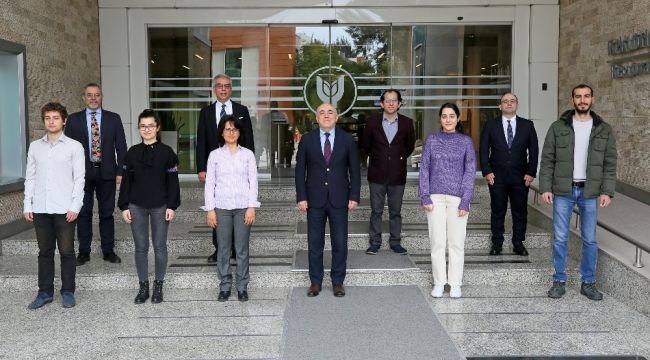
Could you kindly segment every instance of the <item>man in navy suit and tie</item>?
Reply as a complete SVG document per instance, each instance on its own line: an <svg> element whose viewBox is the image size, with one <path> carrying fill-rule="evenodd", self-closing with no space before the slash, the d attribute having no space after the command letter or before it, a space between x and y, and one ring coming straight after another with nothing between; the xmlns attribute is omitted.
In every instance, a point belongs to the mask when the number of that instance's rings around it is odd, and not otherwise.
<svg viewBox="0 0 650 360"><path fill-rule="evenodd" d="M322 288L322 281L324 276L323 257L326 221L329 220L331 238L332 256L331 277L334 295L342 298L345 294L343 283L346 273L348 225L348 211L357 207L360 199L360 171L356 145L351 135L335 127L338 116L336 109L330 103L323 103L317 108L316 115L319 128L309 132L302 136L297 152L295 174L297 206L300 210L307 212L308 234L309 273L311 284L306 295L310 297L317 296Z"/></svg>
<svg viewBox="0 0 650 360"><path fill-rule="evenodd" d="M121 259L114 253L114 216L116 184L120 184L122 177L122 167L127 150L124 128L120 116L115 113L102 108L103 96L101 86L93 82L85 86L83 97L86 109L70 115L65 127L65 135L80 142L83 146L86 159L86 166L83 205L78 216L77 230L79 243L79 253L77 257L77 265L82 265L89 261L90 257L92 236L93 196L97 196L99 215L99 227L102 251L104 260L113 263L120 263Z"/></svg>
<svg viewBox="0 0 650 360"><path fill-rule="evenodd" d="M516 115L518 100L514 94L508 92L501 96L499 107L503 115L494 119L487 121L481 134L480 145L480 157L481 169L489 186L491 201L491 221L492 243L490 255L501 255L504 238L504 222L509 199L511 209L513 228L512 240L514 253L523 256L527 256L528 252L524 245L527 222L527 204L529 187L536 175L538 160L538 140L533 122Z"/></svg>
<svg viewBox="0 0 650 360"><path fill-rule="evenodd" d="M242 146L250 150L254 153L254 141L252 124L247 107L231 100L232 92L232 81L229 75L223 74L218 74L213 79L213 91L216 96L217 100L210 105L201 109L197 128L196 147L196 165L199 181L205 184L207 166L207 162L210 152L223 145L223 139L217 136L217 128L221 119L228 115L232 115L240 119L245 129L244 134L245 138L242 141ZM218 251L217 247L216 228L212 230L212 239L215 250L213 254L208 257L207 262L216 264Z"/></svg>

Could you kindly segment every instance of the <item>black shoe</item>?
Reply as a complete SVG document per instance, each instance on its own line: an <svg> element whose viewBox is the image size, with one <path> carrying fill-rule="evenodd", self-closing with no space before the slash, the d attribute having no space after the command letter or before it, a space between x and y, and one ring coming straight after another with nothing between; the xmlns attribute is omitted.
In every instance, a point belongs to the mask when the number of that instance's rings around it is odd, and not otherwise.
<svg viewBox="0 0 650 360"><path fill-rule="evenodd" d="M156 304L161 303L163 300L163 290L162 292L163 286L163 281L161 280L155 280L154 282L153 293L151 299L151 303Z"/></svg>
<svg viewBox="0 0 650 360"><path fill-rule="evenodd" d="M144 281L146 282L139 282L140 289L134 300L135 305L136 304L140 304L144 303L148 299L150 295L149 290L149 281Z"/></svg>
<svg viewBox="0 0 650 360"><path fill-rule="evenodd" d="M103 259L106 261L113 263L121 263L121 258L113 252L108 253L104 254Z"/></svg>
<svg viewBox="0 0 650 360"><path fill-rule="evenodd" d="M555 281L554 281L552 286L550 290L547 293L548 297L555 299L558 299L562 297L565 293L566 292L565 287L565 282Z"/></svg>
<svg viewBox="0 0 650 360"><path fill-rule="evenodd" d="M523 256L528 256L529 254L527 250L524 246L523 244L518 244L513 246L513 252L518 255Z"/></svg>
<svg viewBox="0 0 650 360"><path fill-rule="evenodd" d="M249 300L248 294L246 290L239 292L238 290L238 300L241 302L245 302Z"/></svg>
<svg viewBox="0 0 650 360"><path fill-rule="evenodd" d="M219 302L223 302L227 301L231 294L231 291L220 291L218 296L218 300Z"/></svg>
<svg viewBox="0 0 650 360"><path fill-rule="evenodd" d="M599 301L603 299L603 295L596 287L595 283L588 284L586 283L582 283L580 293L585 296L589 299L592 300Z"/></svg>
<svg viewBox="0 0 650 360"><path fill-rule="evenodd" d="M80 266L90 261L90 258L89 253L82 253L80 252L77 257L77 261L75 265Z"/></svg>
<svg viewBox="0 0 650 360"><path fill-rule="evenodd" d="M374 245L370 245L368 249L366 250L366 254L372 255L376 255L380 248L380 245L376 245L372 244Z"/></svg>
<svg viewBox="0 0 650 360"><path fill-rule="evenodd" d="M502 251L502 246L494 245L494 243L491 247L489 254L490 255L500 255Z"/></svg>
<svg viewBox="0 0 650 360"><path fill-rule="evenodd" d="M217 262L217 258L218 254L217 255L217 250L215 250L214 253L207 258L207 262L210 263L215 263Z"/></svg>
<svg viewBox="0 0 650 360"><path fill-rule="evenodd" d="M391 250L396 253L398 254L405 255L407 254L407 250L404 248L399 244L391 246L390 245Z"/></svg>

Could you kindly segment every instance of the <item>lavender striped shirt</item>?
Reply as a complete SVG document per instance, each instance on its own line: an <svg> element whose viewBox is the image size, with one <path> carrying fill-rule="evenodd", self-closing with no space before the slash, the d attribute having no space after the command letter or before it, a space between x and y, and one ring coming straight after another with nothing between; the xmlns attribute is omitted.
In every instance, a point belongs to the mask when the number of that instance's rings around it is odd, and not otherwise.
<svg viewBox="0 0 650 360"><path fill-rule="evenodd" d="M473 196L476 167L474 146L470 137L456 132L451 133L437 132L429 135L424 143L419 178L419 195L423 205L432 204L430 194L442 194L461 197L459 209L469 211L470 202Z"/></svg>
<svg viewBox="0 0 650 360"><path fill-rule="evenodd" d="M257 167L254 153L244 147L238 146L236 153L231 153L225 145L212 151L209 156L207 163L207 169L204 196L205 205L201 209L208 211L218 208L227 210L248 208L249 207L259 207L260 203L257 199L258 194L257 171Z"/></svg>

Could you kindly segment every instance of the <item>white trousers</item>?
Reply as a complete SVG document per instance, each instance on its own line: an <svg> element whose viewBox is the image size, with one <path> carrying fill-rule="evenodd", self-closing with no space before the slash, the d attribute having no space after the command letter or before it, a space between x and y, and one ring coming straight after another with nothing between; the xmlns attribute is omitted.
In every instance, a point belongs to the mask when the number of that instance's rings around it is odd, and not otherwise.
<svg viewBox="0 0 650 360"><path fill-rule="evenodd" d="M440 194L433 194L429 196L433 202L433 211L427 212L428 228L429 236L431 243L431 256L434 285L443 286L448 283L451 286L458 286L462 285L463 270L464 264L464 245L468 215L458 217L458 208L461 199L459 197ZM448 269L445 255L447 248L449 254Z"/></svg>

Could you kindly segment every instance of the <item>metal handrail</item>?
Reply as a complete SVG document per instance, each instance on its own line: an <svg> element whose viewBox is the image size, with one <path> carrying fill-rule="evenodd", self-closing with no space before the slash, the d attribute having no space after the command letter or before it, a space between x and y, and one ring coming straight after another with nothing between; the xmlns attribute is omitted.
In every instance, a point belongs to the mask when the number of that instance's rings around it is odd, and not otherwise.
<svg viewBox="0 0 650 360"><path fill-rule="evenodd" d="M635 260L633 266L637 268L642 268L645 266L642 262L642 250L650 254L650 247L646 244L640 242L624 234L599 220L597 220L597 225L603 228L609 232L613 234L631 244L635 247ZM539 197L540 193L539 188L535 185L531 183L530 187L535 193L533 200L534 205L539 205ZM576 219L575 227L577 230L579 223L580 212L574 207L573 212L577 215Z"/></svg>

